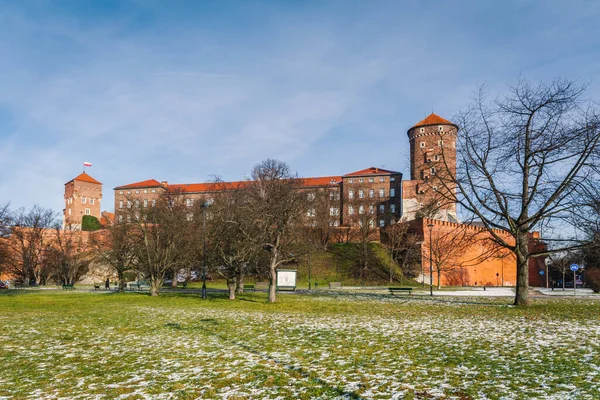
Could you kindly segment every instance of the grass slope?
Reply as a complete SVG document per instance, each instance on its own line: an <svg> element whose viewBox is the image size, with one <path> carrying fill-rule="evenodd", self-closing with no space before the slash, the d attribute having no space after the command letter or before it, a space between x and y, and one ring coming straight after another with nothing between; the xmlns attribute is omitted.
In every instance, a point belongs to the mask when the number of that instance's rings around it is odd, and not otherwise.
<svg viewBox="0 0 600 400"><path fill-rule="evenodd" d="M266 293L246 294L233 303L220 296L203 301L195 295L166 295L155 299L143 294L116 294L12 291L0 296L0 398L30 399L81 398L165 398L184 399L207 398L246 399L273 398L350 398L385 399L438 398L471 399L566 398L593 399L600 393L600 302L589 299L536 300L528 309L509 307L508 300L470 299L391 298L387 296L347 295L281 295L279 304L266 304Z"/></svg>

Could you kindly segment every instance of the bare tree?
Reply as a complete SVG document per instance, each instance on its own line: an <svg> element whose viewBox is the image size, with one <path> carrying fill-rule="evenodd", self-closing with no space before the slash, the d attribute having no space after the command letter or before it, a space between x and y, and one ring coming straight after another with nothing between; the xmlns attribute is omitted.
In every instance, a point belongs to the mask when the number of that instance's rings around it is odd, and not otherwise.
<svg viewBox="0 0 600 400"><path fill-rule="evenodd" d="M350 233L352 237L352 241L356 243L358 247L354 257L358 267L358 274L362 284L364 285L364 281L370 267L370 251L369 244L375 239L375 235L378 229L376 222L376 212L375 205L366 198L356 198L349 201L348 210L349 215L347 220L351 228Z"/></svg>
<svg viewBox="0 0 600 400"><path fill-rule="evenodd" d="M514 305L528 305L528 264L530 259L582 245L564 236L572 208L582 215L586 206L579 196L584 189L597 180L596 170L598 146L600 138L600 118L594 104L582 100L584 88L571 81L557 80L548 85L541 83L535 85L520 79L505 99L490 103L482 87L474 105L461 114L456 122L461 126L457 141L457 156L458 172L454 174L444 154L439 169L445 171L442 182L447 200L457 202L467 217L480 220L495 242L515 254L517 266L517 284ZM531 251L532 232L540 228L543 224L551 227L561 225L562 236L558 234L541 238L549 246L537 246ZM497 230L509 232L511 239L504 238Z"/></svg>
<svg viewBox="0 0 600 400"><path fill-rule="evenodd" d="M62 229L60 225L56 224L54 228L54 235L44 255L44 260L48 265L53 279L64 285L73 285L80 277L86 273L89 265L93 258L89 245L87 234L69 225Z"/></svg>
<svg viewBox="0 0 600 400"><path fill-rule="evenodd" d="M135 232L133 229L134 225L125 221L119 222L116 218L115 221L109 221L103 230L92 233L90 239L93 252L97 259L111 266L117 274L119 291L124 291L126 283L124 276L125 272L132 269L136 262L136 255L134 246L135 242Z"/></svg>
<svg viewBox="0 0 600 400"><path fill-rule="evenodd" d="M420 248L421 242L416 234L410 232L408 224L396 223L385 227L381 232L382 236L382 243L386 245L390 252L389 282L392 283L396 277L396 264L400 272L399 277L400 283L402 283L405 275L414 275L415 272L420 272Z"/></svg>
<svg viewBox="0 0 600 400"><path fill-rule="evenodd" d="M0 274L2 274L4 270L7 270L9 263L9 252L8 239L10 235L11 227L11 216L9 207L8 203L0 206Z"/></svg>
<svg viewBox="0 0 600 400"><path fill-rule="evenodd" d="M550 258L549 268L560 273L562 276L562 289L565 290L565 280L566 274L570 272L570 266L582 257L571 251L566 251L561 253L554 253Z"/></svg>
<svg viewBox="0 0 600 400"><path fill-rule="evenodd" d="M247 188L248 198L245 207L253 219L255 238L262 248L269 252L269 303L276 302L276 271L279 266L294 259L294 255L289 252L288 248L294 241L296 228L303 224L306 211L306 196L298 190L302 182L296 174L292 174L287 164L273 159L267 159L254 167L252 174L252 180Z"/></svg>
<svg viewBox="0 0 600 400"><path fill-rule="evenodd" d="M319 190L309 193L307 198L308 202L308 214L309 224L317 236L319 242L322 246L327 251L328 245L338 228L340 218L339 199L340 194L339 191L330 189L331 190Z"/></svg>
<svg viewBox="0 0 600 400"><path fill-rule="evenodd" d="M7 269L9 273L13 274L27 286L31 283L42 284L44 276L43 272L43 259L51 240L52 232L51 227L55 224L56 213L50 209L44 209L36 205L28 211L22 208L16 211L11 218L13 226L8 245L8 251L10 255L9 265Z"/></svg>
<svg viewBox="0 0 600 400"><path fill-rule="evenodd" d="M163 284L166 273L189 262L189 256L192 252L189 245L189 238L191 222L190 211L186 205L184 196L176 192L168 191L161 195L154 206L143 207L139 201L130 201L131 206L125 212L125 221L132 225L133 247L136 262L135 269L150 280L150 296L157 296Z"/></svg>
<svg viewBox="0 0 600 400"><path fill-rule="evenodd" d="M441 280L442 274L451 276L454 271L463 271L463 267L468 265L477 263L478 257L477 256L471 260L465 257L466 250L476 241L475 234L468 229L469 225L461 224L454 229L446 231L439 231L434 230L431 236L431 241L427 240L425 242L426 253L431 255L432 266L437 278L437 288L441 289Z"/></svg>
<svg viewBox="0 0 600 400"><path fill-rule="evenodd" d="M253 231L254 225L251 216L247 214L244 205L247 200L246 192L240 188L230 190L222 190L216 195L211 207L211 217L208 225L207 234L210 245L211 260L216 266L215 272L227 281L229 292L229 299L234 300L238 288L243 289L244 278L248 269L248 264L252 262L258 250L256 243L248 239L256 235Z"/></svg>

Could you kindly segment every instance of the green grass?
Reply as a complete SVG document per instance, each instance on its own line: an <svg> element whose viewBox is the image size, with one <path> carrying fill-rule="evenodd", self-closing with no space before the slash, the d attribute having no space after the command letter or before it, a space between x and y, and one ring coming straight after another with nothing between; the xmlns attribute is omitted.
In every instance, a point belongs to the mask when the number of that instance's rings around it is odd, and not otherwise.
<svg viewBox="0 0 600 400"><path fill-rule="evenodd" d="M170 293L155 299L140 293L119 294L52 291L10 291L0 294L0 398L169 398L184 399L207 398L251 399L262 398L450 398L597 398L600 388L600 301L591 299L536 299L529 309L509 306L511 299L399 297L367 294L309 295L280 295L277 304L266 304L266 293L245 294L233 302L215 294L204 302L197 295Z"/></svg>

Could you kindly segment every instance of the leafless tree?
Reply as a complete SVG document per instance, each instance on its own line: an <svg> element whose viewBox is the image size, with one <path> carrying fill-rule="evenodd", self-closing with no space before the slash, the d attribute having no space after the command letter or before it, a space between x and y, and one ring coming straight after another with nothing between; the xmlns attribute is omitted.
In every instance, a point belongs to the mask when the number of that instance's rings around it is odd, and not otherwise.
<svg viewBox="0 0 600 400"><path fill-rule="evenodd" d="M382 238L382 243L390 250L390 258L389 281L391 284L395 278L396 264L399 268L399 279L401 284L406 275L410 276L420 272L420 248L421 242L416 234L410 232L408 224L396 223L385 227L381 232Z"/></svg>
<svg viewBox="0 0 600 400"><path fill-rule="evenodd" d="M453 172L443 154L442 163L447 179L443 179L444 193L452 201L456 201L466 216L480 220L495 242L515 253L517 266L517 284L514 305L528 305L528 261L533 258L579 246L571 237L557 235L541 238L548 246L536 246L532 252L529 246L533 231L540 229L542 225L561 227L560 232L566 232L572 210L576 209L579 214L585 214L581 193L598 180L596 172L598 145L600 138L600 119L597 108L593 103L583 101L584 87L568 80L556 80L549 84L532 84L520 78L504 100L490 101L482 87L473 105L460 115L456 121L460 127L457 143L457 174ZM508 239L498 233L498 229L508 232L512 238Z"/></svg>
<svg viewBox="0 0 600 400"><path fill-rule="evenodd" d="M560 253L554 253L550 258L549 264L549 268L562 274L562 289L565 290L565 278L566 274L570 272L570 266L578 261L582 257L579 255L572 251L567 251Z"/></svg>
<svg viewBox="0 0 600 400"><path fill-rule="evenodd" d="M376 212L375 205L366 198L357 198L349 200L348 209L349 214L347 221L351 228L350 233L352 237L352 242L356 243L358 247L354 257L359 269L358 274L362 284L363 284L370 267L370 250L369 245L374 239L378 228L376 224Z"/></svg>
<svg viewBox="0 0 600 400"><path fill-rule="evenodd" d="M308 220L308 225L311 227L323 249L326 250L337 229L340 218L339 200L340 192L335 190L318 190L307 194Z"/></svg>
<svg viewBox="0 0 600 400"><path fill-rule="evenodd" d="M89 244L87 234L67 224L63 230L57 223L53 229L54 234L44 255L44 262L47 263L52 279L64 285L73 285L81 276L85 274L93 257Z"/></svg>
<svg viewBox="0 0 600 400"><path fill-rule="evenodd" d="M287 164L273 159L267 159L254 167L252 174L252 179L247 188L247 199L245 208L251 217L252 215L256 242L260 244L262 248L269 252L269 303L276 302L276 271L279 266L295 259L288 249L295 239L296 229L304 224L306 209L306 197L299 189L302 182L296 174L292 174Z"/></svg>
<svg viewBox="0 0 600 400"><path fill-rule="evenodd" d="M461 224L454 229L446 231L439 231L434 230L431 236L431 241L425 240L425 247L426 254L431 255L431 258L433 270L437 277L437 288L441 289L441 278L442 274L451 276L454 271L463 271L463 267L477 263L478 258L477 256L470 260L464 255L468 248L477 240L475 233L469 230L469 226L465 224Z"/></svg>
<svg viewBox="0 0 600 400"><path fill-rule="evenodd" d="M36 205L28 211L22 208L13 213L11 220L13 225L10 237L8 241L8 250L10 257L9 263L7 271L16 277L26 285L32 283L39 284L43 283L43 259L48 246L51 241L52 232L51 228L55 222L56 216L55 212L50 209L44 209Z"/></svg>
<svg viewBox="0 0 600 400"><path fill-rule="evenodd" d="M9 207L9 203L0 206L0 274L8 268L9 256L8 237L9 239L11 228L11 216Z"/></svg>
<svg viewBox="0 0 600 400"><path fill-rule="evenodd" d="M154 206L143 207L140 202L130 201L131 208L126 209L124 221L131 224L131 233L133 237L133 248L136 262L135 269L150 280L150 296L157 296L163 284L167 271L172 271L191 262L190 257L194 250L190 248L189 236L193 220L190 211L185 202L186 198L180 193L168 191L159 197Z"/></svg>
<svg viewBox="0 0 600 400"><path fill-rule="evenodd" d="M115 221L109 221L103 230L97 231L91 234L90 240L93 253L97 259L111 266L117 274L119 285L119 291L124 291L126 283L124 276L125 272L132 269L136 262L136 255L134 246L135 242L135 232L133 229L134 225L125 221L119 222L116 218Z"/></svg>
<svg viewBox="0 0 600 400"><path fill-rule="evenodd" d="M227 281L229 292L229 299L234 301L237 290L243 288L244 277L247 273L248 267L254 260L259 248L256 242L250 238L255 236L253 219L246 211L244 205L248 198L243 188L235 188L229 189L223 188L214 198L211 208L211 217L207 227L207 236L210 244L209 249L210 258L215 267L215 272Z"/></svg>

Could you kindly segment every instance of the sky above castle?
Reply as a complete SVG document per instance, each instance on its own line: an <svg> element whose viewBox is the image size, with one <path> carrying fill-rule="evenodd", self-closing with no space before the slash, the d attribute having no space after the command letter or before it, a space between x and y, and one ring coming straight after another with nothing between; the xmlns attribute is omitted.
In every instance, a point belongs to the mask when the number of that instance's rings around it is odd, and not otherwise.
<svg viewBox="0 0 600 400"><path fill-rule="evenodd" d="M596 77L600 68L600 1L460 1L162 1L140 0L0 1L0 204L10 200L13 208L37 204L62 211L64 183L81 173L84 160L94 164L87 172L104 184L103 209L113 210L113 187L152 178L176 183L201 182L216 174L227 180L242 180L255 164L268 157L282 159L303 176L338 175L373 166L402 171L409 178L407 129L433 111L448 119L469 104L478 85L485 83L492 94L501 93L521 75L534 81L565 77L589 83L588 96L600 102L600 83Z"/></svg>

